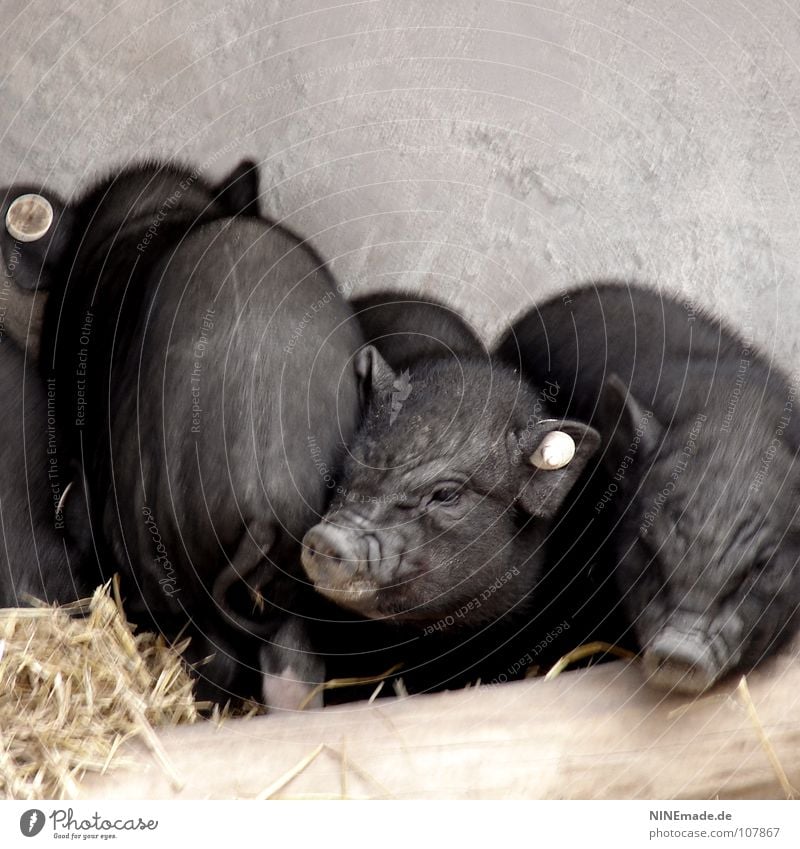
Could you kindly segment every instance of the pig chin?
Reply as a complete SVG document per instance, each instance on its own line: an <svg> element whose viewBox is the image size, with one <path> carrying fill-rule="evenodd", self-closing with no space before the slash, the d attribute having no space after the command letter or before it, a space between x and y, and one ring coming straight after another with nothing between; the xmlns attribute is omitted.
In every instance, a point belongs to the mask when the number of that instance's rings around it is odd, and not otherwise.
<svg viewBox="0 0 800 849"><path fill-rule="evenodd" d="M337 604L370 619L379 619L393 624L421 627L439 617L426 611L424 604L416 604L403 593L393 589L368 587L368 589L354 588L338 590L317 586L317 590Z"/></svg>
<svg viewBox="0 0 800 849"><path fill-rule="evenodd" d="M376 582L365 579L357 579L349 578L337 584L330 574L314 577L311 569L306 569L314 584L316 591L339 606L370 619L391 619L404 622L409 612L393 590L380 587Z"/></svg>
<svg viewBox="0 0 800 849"><path fill-rule="evenodd" d="M366 581L352 580L340 586L332 586L329 579L322 579L318 581L313 579L316 590L321 594L339 606L350 610L368 618L379 618L383 615L379 609L378 589L373 583Z"/></svg>

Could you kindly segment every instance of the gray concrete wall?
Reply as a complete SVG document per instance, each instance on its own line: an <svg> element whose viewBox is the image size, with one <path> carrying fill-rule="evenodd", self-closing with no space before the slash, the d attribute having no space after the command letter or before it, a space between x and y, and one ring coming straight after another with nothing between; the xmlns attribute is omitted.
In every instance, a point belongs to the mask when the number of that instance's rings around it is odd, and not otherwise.
<svg viewBox="0 0 800 849"><path fill-rule="evenodd" d="M341 280L360 291L378 286L433 292L479 322L490 339L529 302L594 276L629 276L684 293L744 326L786 365L797 360L800 155L800 13L793 2L714 0L554 0L545 6L528 0L236 0L232 2L137 0L61 3L50 0L0 0L2 131L0 138L0 183L33 177L69 194L97 172L144 155L182 155L216 175L245 153L262 161L265 209L311 238Z"/></svg>

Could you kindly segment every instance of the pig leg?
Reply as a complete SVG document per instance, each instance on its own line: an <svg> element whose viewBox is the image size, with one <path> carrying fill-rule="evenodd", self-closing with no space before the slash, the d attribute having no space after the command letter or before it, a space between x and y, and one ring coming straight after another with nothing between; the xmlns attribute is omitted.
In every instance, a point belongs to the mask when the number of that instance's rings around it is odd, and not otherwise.
<svg viewBox="0 0 800 849"><path fill-rule="evenodd" d="M324 681L325 675L324 663L320 657L313 653L304 625L300 619L290 618L280 628L271 640L261 647L259 655L262 677L262 692L264 704L270 709L297 710L302 707L319 708L323 706L322 691L318 692L309 701L309 697L316 687Z"/></svg>
<svg viewBox="0 0 800 849"><path fill-rule="evenodd" d="M236 625L249 633L267 633L274 629L274 622L270 624L268 616L266 619L242 615L231 603L231 594L236 590L245 591L251 598L254 615L258 609L259 601L263 596L262 590L274 579L275 571L268 558L277 536L274 528L269 528L266 533L259 534L257 538L250 528L245 532L233 556L216 579L212 591L214 601L224 616L230 618ZM259 539L260 544L256 546L254 538Z"/></svg>
<svg viewBox="0 0 800 849"><path fill-rule="evenodd" d="M181 637L190 636L190 642L182 657L193 670L195 699L199 702L207 702L223 705L232 700L250 693L243 693L237 685L237 679L241 671L241 664L231 648L214 634L209 633L205 627L201 632L195 628L186 631L185 626L179 630Z"/></svg>

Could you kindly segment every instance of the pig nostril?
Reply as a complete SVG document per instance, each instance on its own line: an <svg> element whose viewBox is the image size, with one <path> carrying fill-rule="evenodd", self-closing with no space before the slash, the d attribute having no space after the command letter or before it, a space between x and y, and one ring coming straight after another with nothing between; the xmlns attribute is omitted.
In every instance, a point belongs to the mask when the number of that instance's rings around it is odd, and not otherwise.
<svg viewBox="0 0 800 849"><path fill-rule="evenodd" d="M323 539L317 538L313 538L304 542L304 546L309 555L314 558L320 558L330 560L341 560L340 554L335 546Z"/></svg>
<svg viewBox="0 0 800 849"><path fill-rule="evenodd" d="M312 550L313 556L329 560L339 560L341 559L335 549L329 546L321 545Z"/></svg>
<svg viewBox="0 0 800 849"><path fill-rule="evenodd" d="M303 560L306 561L319 571L340 565L347 559L342 551L336 540L331 538L323 532L308 532L303 542Z"/></svg>

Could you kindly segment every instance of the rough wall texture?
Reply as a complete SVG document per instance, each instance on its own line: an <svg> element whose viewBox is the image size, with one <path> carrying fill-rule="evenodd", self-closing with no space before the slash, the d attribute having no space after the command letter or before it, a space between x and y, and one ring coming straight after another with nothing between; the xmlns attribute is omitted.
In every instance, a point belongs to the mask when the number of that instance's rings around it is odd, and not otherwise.
<svg viewBox="0 0 800 849"><path fill-rule="evenodd" d="M797 360L800 295L796 272L800 255L800 16L795 5L777 0L720 3L715 0L555 0L543 5L527 0L236 0L232 1L84 0L67 6L46 0L0 0L2 107L0 183L33 178L68 194L97 172L140 155L182 155L216 175L245 153L262 161L265 209L311 238L342 282L359 292L378 285L431 292L459 307L485 330L487 342L529 302L595 276L630 276L681 292L744 326L786 366Z"/></svg>

